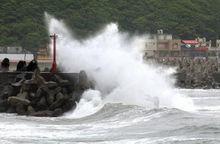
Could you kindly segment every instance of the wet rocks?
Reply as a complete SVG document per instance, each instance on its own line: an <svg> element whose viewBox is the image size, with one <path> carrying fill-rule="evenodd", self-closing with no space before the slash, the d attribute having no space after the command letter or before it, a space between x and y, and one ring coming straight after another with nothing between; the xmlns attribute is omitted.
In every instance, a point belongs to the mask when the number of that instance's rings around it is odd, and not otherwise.
<svg viewBox="0 0 220 144"><path fill-rule="evenodd" d="M40 72L37 68L30 77L30 73L24 74L26 73L19 74L15 77L14 81L9 83L5 85L0 95L0 112L16 113L20 115L40 116L49 117L59 116L75 107L77 102L79 101L83 92L91 87L91 83L88 79L86 73L83 71L80 72L77 77L74 81L66 80L68 79L63 79L63 77L58 74L49 74L45 77L41 76Z"/></svg>

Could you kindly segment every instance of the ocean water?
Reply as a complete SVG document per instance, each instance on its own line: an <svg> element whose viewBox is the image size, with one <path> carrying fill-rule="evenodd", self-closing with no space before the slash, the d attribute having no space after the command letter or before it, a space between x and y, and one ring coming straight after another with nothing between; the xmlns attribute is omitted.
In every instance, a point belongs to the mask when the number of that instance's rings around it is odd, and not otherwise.
<svg viewBox="0 0 220 144"><path fill-rule="evenodd" d="M220 144L220 96L220 90L198 90L177 90L181 93L189 95L195 104L195 111L189 112L174 108L158 108L149 110L143 107L133 105L113 104L105 104L94 113L80 118L76 118L77 116L68 114L64 116L56 118L40 118L34 117L18 116L11 114L0 114L0 143L7 144L16 143L43 143L47 144L58 143L63 143L70 144L77 143L120 144L124 143L129 144L207 144ZM88 110L83 112L88 112Z"/></svg>
<svg viewBox="0 0 220 144"><path fill-rule="evenodd" d="M123 143L130 144L148 144L216 144L220 143L220 90L187 90L179 89L174 86L175 80L171 75L175 72L175 68L165 67L158 64L143 61L143 52L148 35L134 36L119 31L116 23L112 23L108 24L95 34L83 40L79 40L74 36L74 32L70 31L63 21L55 18L47 14L45 14L49 34L57 34L57 62L60 69L64 72L78 72L81 70L85 70L89 78L95 85L95 90L88 90L84 92L82 98L75 109L66 113L61 117L55 118L42 118L12 115L13 114L0 114L0 143L68 143L82 143L107 144L105 143L119 144Z"/></svg>

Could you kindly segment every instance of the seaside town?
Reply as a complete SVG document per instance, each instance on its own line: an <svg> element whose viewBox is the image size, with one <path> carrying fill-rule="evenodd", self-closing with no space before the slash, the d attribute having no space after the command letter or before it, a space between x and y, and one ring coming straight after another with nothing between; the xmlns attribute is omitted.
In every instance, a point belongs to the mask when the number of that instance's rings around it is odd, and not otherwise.
<svg viewBox="0 0 220 144"><path fill-rule="evenodd" d="M204 38L199 38L187 40L174 39L171 34L164 34L162 30L158 30L156 34L149 35L148 39L146 39L145 48L143 51L145 60L152 60L158 63L169 66L176 67L176 72L177 80L176 84L178 87L189 88L218 88L220 82L217 77L216 73L219 72L219 64L220 40L216 40L214 44L210 40L208 41ZM13 71L18 70L17 64L22 60L26 62L29 62L34 59L38 62L38 65L41 71L49 72L51 66L52 60L50 56L50 51L49 46L43 48L39 48L38 52L32 53L23 49L20 47L13 46L15 47L0 47L0 59L3 63L4 58L8 58L10 62L8 70Z"/></svg>
<svg viewBox="0 0 220 144"><path fill-rule="evenodd" d="M169 59L178 58L190 58L195 59L199 58L206 59L219 59L220 44L220 40L215 40L217 41L213 42L211 40L207 41L205 37L201 38L197 38L189 40L174 39L172 35L170 34L165 34L164 35L163 30L159 30L158 29L157 34L149 35L148 39L146 40L146 44L144 52L146 53L145 57L148 58L171 58Z"/></svg>
<svg viewBox="0 0 220 144"><path fill-rule="evenodd" d="M198 144L220 144L220 9L220 0L75 0L0 0L0 144L79 144Z"/></svg>
<svg viewBox="0 0 220 144"><path fill-rule="evenodd" d="M200 38L190 39L184 40L178 39L174 39L171 34L165 34L162 30L158 30L156 34L150 34L146 40L145 47L143 50L144 56L145 61L152 60L158 63L169 66L176 67L177 86L187 88L219 88L219 82L216 74L219 70L220 40L213 42L210 40L206 40L206 37ZM14 47L7 46L9 47L0 47L0 60L2 61L6 58L8 58L10 62L10 66L8 70L13 71L17 70L17 65L20 60L27 62L29 62L34 59L38 62L38 65L41 71L45 71L46 72L50 71L52 60L50 53L50 49L48 45L44 48L39 48L37 52L30 52L18 46L12 46Z"/></svg>
<svg viewBox="0 0 220 144"><path fill-rule="evenodd" d="M205 37L188 40L173 39L173 36L170 34L164 34L162 30L158 30L157 34L150 36L146 42L146 46L144 50L145 56L144 54L144 59L148 60L152 60L164 65L173 66L177 68L177 84L179 87L190 88L219 88L218 74L219 70L220 39L213 42L211 40L207 41Z"/></svg>
<svg viewBox="0 0 220 144"><path fill-rule="evenodd" d="M44 48L40 48L34 53L26 50L19 46L7 47L0 47L1 72L3 72L1 75L0 80L5 82L0 87L2 99L2 103L0 103L0 111L10 113L15 111L20 115L43 116L59 116L76 106L74 102L79 102L82 93L88 89L94 88L94 83L88 79L85 71L80 71L80 73L71 75L71 79L68 75L56 72L58 72L56 64L56 40L57 36L55 33L52 37L52 49L50 49L49 45ZM187 40L174 39L172 35L163 33L163 30L158 30L156 34L152 34L148 36L145 42L145 46L142 50L144 55L143 58L147 62L152 62L176 68L176 71L174 75L176 78L176 86L180 88L185 88L189 89L198 88L206 89L219 88L219 62L220 40L216 40L214 47L211 41L207 41L206 38L187 39ZM13 77L8 77L9 74L4 72L15 72ZM35 99L32 95L28 95L28 93L36 94L39 97ZM53 50L53 55L51 55L51 50ZM34 73L31 76L30 73Z"/></svg>
<svg viewBox="0 0 220 144"><path fill-rule="evenodd" d="M153 34L149 35L147 39L146 38L145 49L143 50L144 54L145 52L144 59L157 59L158 62L165 64L169 64L173 63L173 60L194 59L200 59L201 61L210 60L219 61L220 49L220 40L217 39L214 43L210 40L206 40L206 38L205 37L201 38L197 38L189 40L174 39L172 35L170 34L165 34L164 35L163 30L159 30L158 29L157 34ZM50 49L48 45L43 48L38 48L38 51L32 52L26 50L19 46L0 46L0 58L1 62L7 56L10 60L10 62L15 63L21 60L31 61L36 56L36 60L40 63L47 63L51 62L50 51ZM13 66L12 69L13 71Z"/></svg>

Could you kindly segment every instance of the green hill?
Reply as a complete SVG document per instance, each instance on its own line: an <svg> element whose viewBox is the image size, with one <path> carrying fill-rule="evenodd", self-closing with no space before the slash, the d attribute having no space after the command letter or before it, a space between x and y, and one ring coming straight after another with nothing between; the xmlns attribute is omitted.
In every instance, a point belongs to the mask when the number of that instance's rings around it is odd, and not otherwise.
<svg viewBox="0 0 220 144"><path fill-rule="evenodd" d="M219 38L220 32L220 13L219 8L220 4L220 0L135 0L137 1L131 0L0 0L0 46L4 46L19 45L30 50L36 50L36 48L45 46L48 41L48 36L44 22L44 13L45 11L65 21L69 27L73 29L76 35L80 38L92 34L100 27L110 22L116 22L120 25L120 30L135 33L155 33L157 29L163 29L164 32L173 34L175 38L189 39L197 37L206 37L213 40Z"/></svg>

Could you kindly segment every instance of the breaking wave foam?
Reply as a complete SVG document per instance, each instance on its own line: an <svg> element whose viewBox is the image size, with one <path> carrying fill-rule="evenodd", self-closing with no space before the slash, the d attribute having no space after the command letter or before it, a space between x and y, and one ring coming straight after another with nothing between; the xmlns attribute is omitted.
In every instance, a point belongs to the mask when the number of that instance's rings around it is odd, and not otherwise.
<svg viewBox="0 0 220 144"><path fill-rule="evenodd" d="M76 110L73 113L73 117L79 117L94 113L89 111L94 109L94 112L100 108L100 104L96 105L97 102L105 101L105 103L121 103L131 105L137 105L145 107L148 109L163 107L174 108L190 111L194 109L192 100L184 95L179 93L174 89L173 82L170 77L170 69L162 68L160 66L147 64L143 62L141 50L144 48L147 36L128 36L128 34L119 32L117 24L113 23L109 24L100 32L92 37L82 40L77 40L63 22L56 19L47 14L46 15L46 20L48 24L48 29L50 34L55 33L58 35L57 46L57 53L58 65L61 66L63 71L68 72L78 72L81 70L85 70L89 77L91 79L95 81L97 91L86 91L83 97L77 106Z"/></svg>

